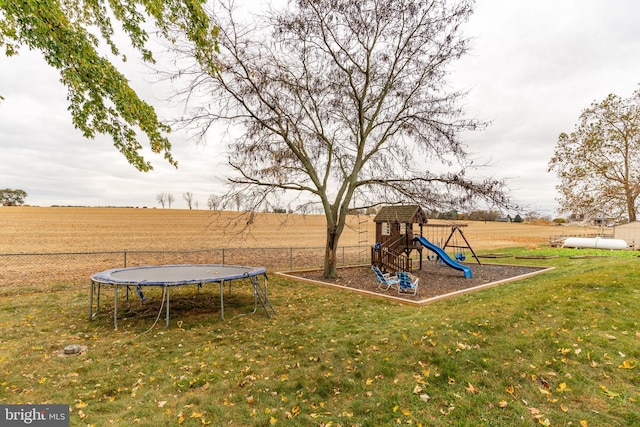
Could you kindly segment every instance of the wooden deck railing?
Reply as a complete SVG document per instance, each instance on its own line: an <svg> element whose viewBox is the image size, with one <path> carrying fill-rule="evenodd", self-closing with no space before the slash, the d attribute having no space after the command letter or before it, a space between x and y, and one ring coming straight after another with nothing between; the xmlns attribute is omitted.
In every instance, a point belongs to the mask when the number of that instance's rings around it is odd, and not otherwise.
<svg viewBox="0 0 640 427"><path fill-rule="evenodd" d="M385 246L383 246L378 248L374 247L371 248L371 258L373 264L384 266L387 269L394 272L401 271L412 271L412 259L406 256L406 254L397 252Z"/></svg>

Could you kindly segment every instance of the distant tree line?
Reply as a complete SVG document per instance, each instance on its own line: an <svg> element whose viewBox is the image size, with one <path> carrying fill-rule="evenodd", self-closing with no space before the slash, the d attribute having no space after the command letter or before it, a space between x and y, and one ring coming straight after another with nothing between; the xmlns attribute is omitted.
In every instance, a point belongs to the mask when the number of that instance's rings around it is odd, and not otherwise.
<svg viewBox="0 0 640 427"><path fill-rule="evenodd" d="M428 217L436 219L451 220L482 221L487 221L491 222L503 219L512 222L520 223L521 222L531 222L539 220L547 221L551 221L550 217L542 215L535 211L530 211L522 214L518 213L514 215L506 215L500 211L492 210L475 210L470 212L462 213L454 209L444 212L432 211L428 213Z"/></svg>
<svg viewBox="0 0 640 427"><path fill-rule="evenodd" d="M552 219L533 210L525 213L512 215L496 210L476 210L468 212L458 212L455 208L448 211L427 210L428 218L447 220L476 221L492 222L501 220L518 223L523 222L533 222L539 220L551 222ZM230 195L231 197L214 194L210 194L207 199L207 206L209 210L217 211L222 210L234 210L239 212L247 208L242 197L238 193ZM323 213L320 211L316 212L304 209L305 205L300 205L294 209L265 202L263 207L258 211L285 214ZM160 193L155 197L161 207L170 209L176 197L169 193ZM350 209L348 214L355 215L376 215L378 210L375 206L366 208ZM186 192L181 195L187 205L188 209L198 209L199 205L192 192ZM561 223L566 222L561 218L555 218L553 222Z"/></svg>
<svg viewBox="0 0 640 427"><path fill-rule="evenodd" d="M18 189L14 189L16 190L5 188L7 189L0 190L0 205L5 206L16 206L23 205L26 197L27 197L27 193L25 191Z"/></svg>

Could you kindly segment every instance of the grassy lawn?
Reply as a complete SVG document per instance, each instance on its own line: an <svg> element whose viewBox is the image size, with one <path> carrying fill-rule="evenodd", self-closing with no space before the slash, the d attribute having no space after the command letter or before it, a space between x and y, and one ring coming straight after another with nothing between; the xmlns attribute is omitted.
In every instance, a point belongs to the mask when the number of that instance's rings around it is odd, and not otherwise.
<svg viewBox="0 0 640 427"><path fill-rule="evenodd" d="M617 256L602 258L568 258L575 252L559 249L532 251L513 249L503 251L515 255L538 254L560 256L554 259L516 260L522 264L558 267L548 273L418 308L272 277L268 286L277 315L269 320L263 312L222 322L215 292L186 289L172 293L172 322L165 331L163 318L150 330L158 311L160 297L151 295L143 311L136 295L122 305L118 331L111 324L112 293L106 291L100 318L88 322L88 287L68 289L65 284L36 291L0 290L0 403L65 403L71 406L71 426L141 425L368 426L405 425L445 426L536 425L565 426L627 426L640 424L640 324L640 259L633 252L576 252L580 254ZM229 318L253 305L248 287L237 286L224 311ZM70 343L88 346L88 351L78 356L62 357L57 354ZM495 261L513 263L513 258Z"/></svg>

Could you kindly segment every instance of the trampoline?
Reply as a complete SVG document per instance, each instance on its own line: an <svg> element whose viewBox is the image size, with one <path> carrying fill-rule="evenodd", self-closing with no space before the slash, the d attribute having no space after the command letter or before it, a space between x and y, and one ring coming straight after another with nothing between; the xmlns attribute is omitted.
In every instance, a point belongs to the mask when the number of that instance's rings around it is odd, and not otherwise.
<svg viewBox="0 0 640 427"><path fill-rule="evenodd" d="M224 321L224 294L225 284L229 283L229 293L231 289L232 280L249 279L253 287L254 305L253 311L246 314L254 314L258 308L258 303L262 306L268 316L275 312L269 301L267 291L267 277L265 268L229 265L207 264L183 264L179 265L143 266L111 269L91 275L89 318L93 319L99 311L100 301L100 293L102 285L111 285L114 289L114 311L113 316L114 326L117 330L118 293L120 286L126 286L127 294L131 287L135 288L142 301L145 302L144 287L161 287L163 291L162 301L166 306L166 328L169 324L170 310L170 289L177 286L194 285L201 287L207 284L218 283L220 292L221 316ZM260 282L259 276L263 276L263 286ZM96 296L95 313L94 309L94 295Z"/></svg>

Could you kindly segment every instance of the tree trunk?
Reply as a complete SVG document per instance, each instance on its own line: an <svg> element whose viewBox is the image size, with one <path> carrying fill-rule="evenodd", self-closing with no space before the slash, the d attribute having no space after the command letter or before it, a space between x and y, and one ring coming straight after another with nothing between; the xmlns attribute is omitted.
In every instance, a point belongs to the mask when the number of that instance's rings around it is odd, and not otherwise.
<svg viewBox="0 0 640 427"><path fill-rule="evenodd" d="M340 234L335 227L331 227L327 226L327 236L325 252L324 267L324 277L329 278L337 278L337 257L338 245Z"/></svg>
<svg viewBox="0 0 640 427"><path fill-rule="evenodd" d="M624 184L625 199L629 222L636 222L636 213L635 202L637 198L636 194L631 186L636 183L631 183L629 178L626 178L626 182Z"/></svg>
<svg viewBox="0 0 640 427"><path fill-rule="evenodd" d="M627 207L629 218L629 222L635 222L636 220L636 212L635 207L634 200L628 196L627 199Z"/></svg>

